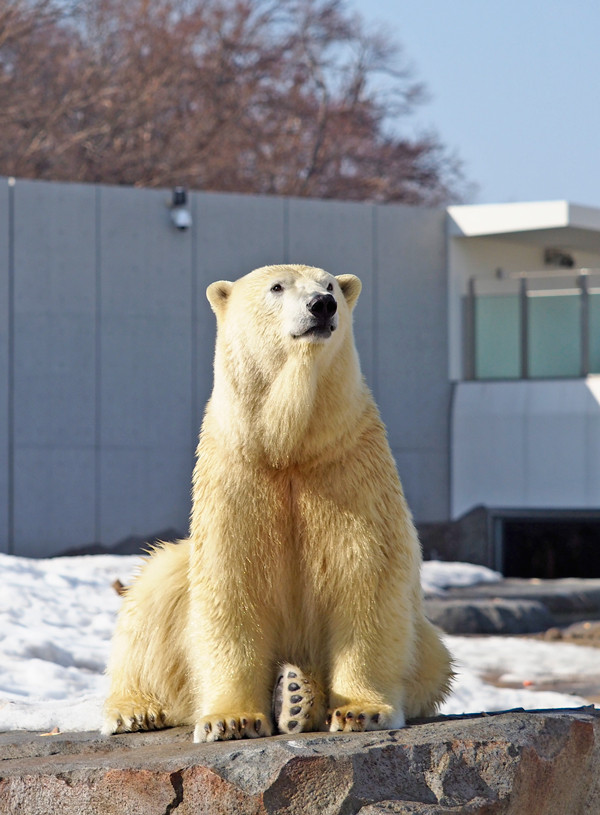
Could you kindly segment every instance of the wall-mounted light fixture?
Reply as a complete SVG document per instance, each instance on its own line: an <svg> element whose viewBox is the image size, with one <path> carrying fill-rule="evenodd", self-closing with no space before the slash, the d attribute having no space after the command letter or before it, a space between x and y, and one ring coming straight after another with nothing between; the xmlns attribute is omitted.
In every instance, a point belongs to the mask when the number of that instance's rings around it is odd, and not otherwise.
<svg viewBox="0 0 600 815"><path fill-rule="evenodd" d="M188 198L186 189L183 187L174 187L172 194L172 200L170 206L172 223L180 231L184 231L190 228L192 224L192 219L191 214L188 208Z"/></svg>

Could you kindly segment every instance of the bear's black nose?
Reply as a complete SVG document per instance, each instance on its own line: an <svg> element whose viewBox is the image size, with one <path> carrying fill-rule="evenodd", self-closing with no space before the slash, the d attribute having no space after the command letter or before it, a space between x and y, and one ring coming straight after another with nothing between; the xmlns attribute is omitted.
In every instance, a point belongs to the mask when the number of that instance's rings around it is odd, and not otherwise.
<svg viewBox="0 0 600 815"><path fill-rule="evenodd" d="M315 317L323 319L328 318L334 315L337 309L337 303L334 297L330 294L317 294L307 304L307 308Z"/></svg>

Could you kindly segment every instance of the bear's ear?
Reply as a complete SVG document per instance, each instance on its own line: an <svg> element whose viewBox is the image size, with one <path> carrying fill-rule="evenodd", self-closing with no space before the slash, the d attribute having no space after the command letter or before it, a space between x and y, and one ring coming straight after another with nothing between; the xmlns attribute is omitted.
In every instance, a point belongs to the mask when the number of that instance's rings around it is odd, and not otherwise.
<svg viewBox="0 0 600 815"><path fill-rule="evenodd" d="M232 289L233 283L229 281L217 281L208 286L206 293L207 298L213 311L217 315L222 313L229 298Z"/></svg>
<svg viewBox="0 0 600 815"><path fill-rule="evenodd" d="M362 284L359 278L351 274L340 275L335 277L341 289L348 306L352 309L354 306L358 298L362 288Z"/></svg>

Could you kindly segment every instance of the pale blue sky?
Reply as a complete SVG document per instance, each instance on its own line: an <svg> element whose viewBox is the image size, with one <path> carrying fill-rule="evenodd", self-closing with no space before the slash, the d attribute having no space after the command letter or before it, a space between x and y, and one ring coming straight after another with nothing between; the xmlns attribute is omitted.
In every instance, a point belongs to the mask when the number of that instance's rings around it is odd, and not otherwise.
<svg viewBox="0 0 600 815"><path fill-rule="evenodd" d="M349 7L358 10L368 22L381 22L401 43L418 79L425 83L431 99L411 118L413 128L435 128L443 144L457 151L463 161L467 177L480 187L472 202L481 203L563 199L600 208L600 0L348 0Z"/></svg>

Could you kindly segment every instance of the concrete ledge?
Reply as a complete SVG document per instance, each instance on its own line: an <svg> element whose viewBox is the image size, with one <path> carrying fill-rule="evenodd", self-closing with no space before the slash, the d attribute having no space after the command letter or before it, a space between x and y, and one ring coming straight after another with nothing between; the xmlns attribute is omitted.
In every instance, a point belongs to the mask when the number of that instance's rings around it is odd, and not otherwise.
<svg viewBox="0 0 600 815"><path fill-rule="evenodd" d="M0 733L0 814L40 815L58 811L63 815L169 815L236 813L243 815L313 815L374 815L382 813L497 815L594 815L600 812L600 711L586 708L574 710L521 712L465 717L443 717L398 731L357 734L309 734L203 745L191 743L191 730L185 728L104 738L95 733L42 736L29 733Z"/></svg>

